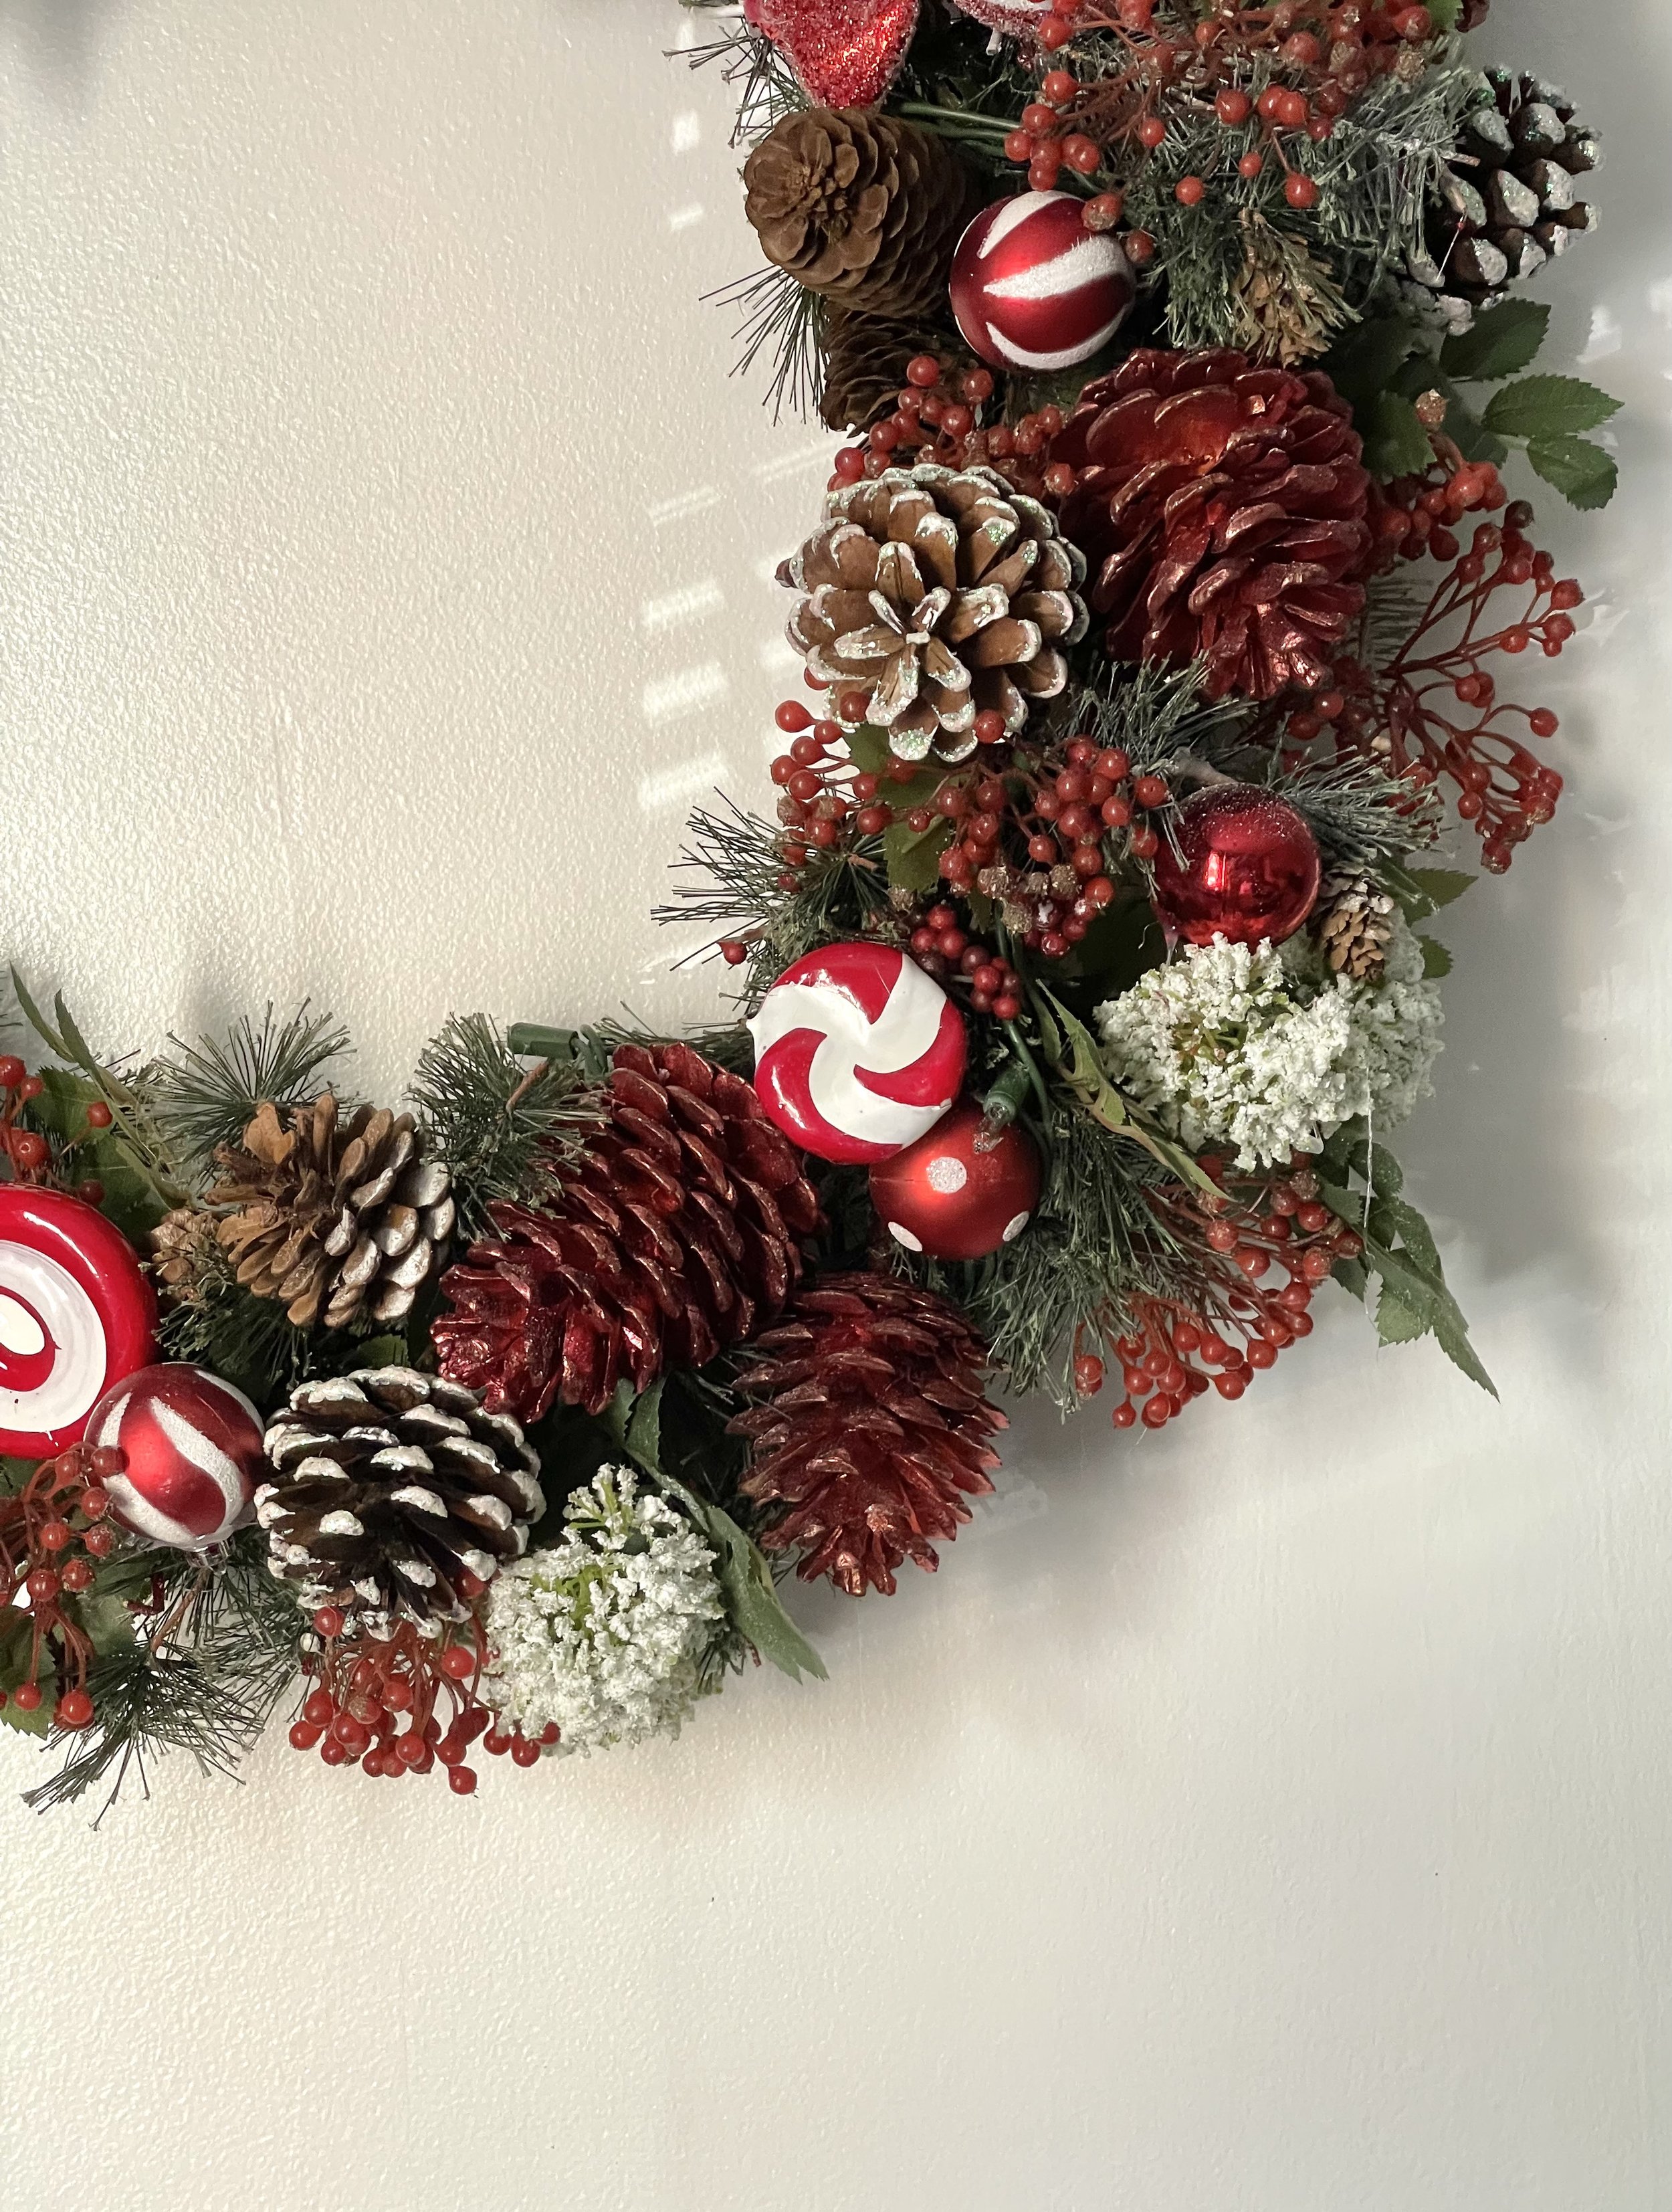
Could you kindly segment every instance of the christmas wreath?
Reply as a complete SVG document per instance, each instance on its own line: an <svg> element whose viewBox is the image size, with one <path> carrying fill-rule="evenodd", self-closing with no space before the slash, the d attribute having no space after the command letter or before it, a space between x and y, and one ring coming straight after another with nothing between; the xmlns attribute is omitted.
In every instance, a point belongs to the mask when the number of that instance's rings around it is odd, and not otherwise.
<svg viewBox="0 0 1672 2212"><path fill-rule="evenodd" d="M1161 1429L1210 1392L1234 1401L1304 1336L1326 1282L1363 1301L1385 1344L1433 1335L1463 1373L1491 1389L1385 1136L1430 1088L1449 957L1423 925L1473 882L1446 840L1498 874L1559 801L1553 713L1499 694L1505 664L1562 652L1580 605L1500 477L1511 454L1578 507L1607 501L1615 465L1592 437L1615 403L1573 377L1533 371L1549 310L1515 289L1590 229L1596 143L1554 88L1468 58L1486 0L754 0L692 52L737 86L745 210L767 266L735 289L777 403L815 407L840 444L822 510L779 574L809 694L779 706L773 810L696 814L667 915L710 925L734 1004L700 1035L451 1019L396 1110L350 1095L341 1030L305 1007L138 1060L113 1059L15 975L15 1034L0 1081L0 1717L62 1753L34 1802L67 1801L177 1747L224 1771L277 1713L299 1750L384 1779L441 1769L468 1796L479 1750L522 1764L675 1731L747 1661L823 1673L780 1598L782 1574L890 1593L905 1560L929 1569L992 1482L1000 1389L1108 1408L1116 1430Z"/></svg>

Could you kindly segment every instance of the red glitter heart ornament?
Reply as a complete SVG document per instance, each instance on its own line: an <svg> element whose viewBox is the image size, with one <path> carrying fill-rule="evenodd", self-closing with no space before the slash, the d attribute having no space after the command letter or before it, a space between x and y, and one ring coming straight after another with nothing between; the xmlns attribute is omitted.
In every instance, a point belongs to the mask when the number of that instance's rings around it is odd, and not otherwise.
<svg viewBox="0 0 1672 2212"><path fill-rule="evenodd" d="M804 89L818 102L832 108L872 106L884 96L897 72L915 29L919 0L872 0L872 4L855 5L853 0L745 0L745 16L786 57Z"/></svg>

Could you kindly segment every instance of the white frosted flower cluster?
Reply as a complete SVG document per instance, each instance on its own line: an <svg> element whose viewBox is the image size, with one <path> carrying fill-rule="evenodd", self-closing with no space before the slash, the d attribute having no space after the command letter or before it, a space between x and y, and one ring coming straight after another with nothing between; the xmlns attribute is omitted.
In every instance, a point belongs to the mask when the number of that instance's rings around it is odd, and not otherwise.
<svg viewBox="0 0 1672 2212"><path fill-rule="evenodd" d="M628 1468L605 1465L589 1485L573 1492L564 1509L564 1538L502 1569L491 1585L484 1615L489 1656L484 1673L484 1700L532 1735L555 1722L560 1754L637 1742L658 1734L677 1735L701 1691L701 1662L725 1615L712 1553L684 1516L657 1494L639 1495L637 1477Z"/></svg>
<svg viewBox="0 0 1672 2212"><path fill-rule="evenodd" d="M1421 945L1400 920L1381 981L1358 981L1333 974L1309 935L1252 948L1217 939L1146 974L1134 988L1097 1010L1110 1072L1189 1149L1233 1146L1241 1168L1284 1163L1294 1152L1316 1152L1341 1124L1363 1115L1385 1127L1402 1120L1428 1091L1443 1018L1438 988L1425 977Z"/></svg>

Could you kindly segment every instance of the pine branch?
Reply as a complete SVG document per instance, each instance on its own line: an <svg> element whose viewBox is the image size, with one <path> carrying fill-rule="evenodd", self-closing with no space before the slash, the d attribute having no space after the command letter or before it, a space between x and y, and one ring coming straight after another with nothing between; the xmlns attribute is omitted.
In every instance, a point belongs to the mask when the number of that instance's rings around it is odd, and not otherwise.
<svg viewBox="0 0 1672 2212"><path fill-rule="evenodd" d="M775 423L786 408L803 420L817 410L823 397L825 359L824 302L783 270L769 266L702 296L705 301L743 312L733 335L744 347L729 374L746 377L763 350L769 350L773 372L762 404L771 404Z"/></svg>
<svg viewBox="0 0 1672 2212"><path fill-rule="evenodd" d="M229 1259L219 1244L207 1243L191 1296L165 1310L159 1330L161 1346L170 1358L195 1362L232 1382L262 1408L270 1407L315 1368L319 1354L310 1334L293 1326L277 1299L260 1297L237 1282Z"/></svg>
<svg viewBox="0 0 1672 2212"><path fill-rule="evenodd" d="M99 1818L115 1803L131 1772L147 1794L146 1761L173 1750L189 1752L201 1771L231 1777L297 1674L296 1641L302 1622L293 1592L267 1572L265 1538L252 1529L234 1539L224 1562L216 1565L177 1553L159 1553L162 1602L149 1629L133 1644L98 1661L88 1677L96 1718L90 1729L52 1738L69 1753L56 1776L24 1796L31 1809L42 1810L72 1802L109 1778L112 1784Z"/></svg>
<svg viewBox="0 0 1672 2212"><path fill-rule="evenodd" d="M531 1069L512 1048L504 1033L484 1015L453 1016L422 1054L411 1093L433 1149L451 1168L463 1234L472 1238L489 1228L487 1207L495 1201L534 1202L557 1178L575 1133L594 1118L583 1099L584 1073L573 1061L544 1058Z"/></svg>
<svg viewBox="0 0 1672 2212"><path fill-rule="evenodd" d="M159 1058L140 1072L135 1084L172 1154L189 1170L203 1172L218 1146L237 1144L261 1104L269 1101L283 1111L311 1101L324 1087L324 1070L349 1048L348 1031L328 1016L311 1014L307 1003L277 1024L270 1002L258 1030L248 1016L239 1018L223 1039L204 1036L190 1045L171 1035L175 1057Z"/></svg>

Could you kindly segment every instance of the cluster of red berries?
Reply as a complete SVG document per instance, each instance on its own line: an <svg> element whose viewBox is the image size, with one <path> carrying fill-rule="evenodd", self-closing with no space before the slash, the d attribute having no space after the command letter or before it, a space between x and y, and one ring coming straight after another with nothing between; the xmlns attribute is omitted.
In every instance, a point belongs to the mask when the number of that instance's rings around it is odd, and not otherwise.
<svg viewBox="0 0 1672 2212"><path fill-rule="evenodd" d="M1371 572L1388 573L1400 558L1411 562L1430 554L1444 562L1456 559L1462 550L1455 532L1465 513L1496 514L1504 511L1509 499L1495 465L1467 462L1450 441L1435 438L1436 465L1423 476L1402 477L1374 488L1371 520L1377 542Z"/></svg>
<svg viewBox="0 0 1672 2212"><path fill-rule="evenodd" d="M313 1684L289 1733L291 1746L302 1752L315 1750L328 1766L355 1765L374 1778L429 1773L441 1765L455 1795L471 1795L479 1778L467 1762L470 1747L479 1737L490 1753L510 1749L520 1764L532 1764L543 1744L556 1741L556 1727L518 1755L520 1736L497 1741L491 1712L477 1694L483 1652L479 1625L471 1620L461 1635L444 1643L422 1635L411 1622L397 1623L386 1637L351 1626L340 1607L327 1604L316 1609L312 1623L319 1647L304 1663ZM486 1587L471 1576L459 1577L461 1594L474 1598Z"/></svg>
<svg viewBox="0 0 1672 2212"><path fill-rule="evenodd" d="M980 411L995 389L990 372L980 367L959 373L956 394L945 386L941 364L933 355L915 356L907 365L907 384L897 393L894 410L872 426L864 443L839 450L827 488L834 489L913 459L927 459L956 469L978 465L992 465L1014 484L1037 495L1060 499L1074 488L1075 474L1066 464L1051 464L1048 448L1065 422L1061 409L1051 404L1012 424L980 425Z"/></svg>
<svg viewBox="0 0 1672 2212"><path fill-rule="evenodd" d="M911 763L891 760L880 773L859 770L847 753L845 732L838 722L829 718L815 719L800 702L781 702L774 713L778 728L793 738L787 750L774 758L770 765L771 781L781 789L776 812L785 832L779 847L785 869L779 888L791 890L812 853L879 835L896 819L897 811L884 794L888 785L910 784L921 771Z"/></svg>
<svg viewBox="0 0 1672 2212"><path fill-rule="evenodd" d="M1018 1019L1023 1009L1021 978L1008 961L981 939L970 937L961 926L957 910L942 902L931 907L909 937L909 948L917 963L937 980L958 980L968 987L971 1010L1005 1022Z"/></svg>
<svg viewBox="0 0 1672 2212"><path fill-rule="evenodd" d="M1172 1232L1212 1256L1219 1279L1195 1303L1146 1297L1133 1301L1128 1325L1110 1346L1120 1364L1125 1395L1113 1410L1114 1426L1161 1428L1211 1387L1228 1401L1240 1398L1256 1372L1272 1367L1280 1351L1311 1332L1310 1298L1338 1261L1359 1256L1363 1239L1319 1200L1316 1174L1302 1168L1259 1191L1253 1203L1227 1195L1218 1204L1176 1188L1153 1194L1152 1201ZM1073 1366L1076 1388L1084 1397L1102 1389L1105 1363L1095 1352L1079 1350ZM1276 1264L1289 1279L1280 1290L1256 1288Z"/></svg>
<svg viewBox="0 0 1672 2212"><path fill-rule="evenodd" d="M1445 779L1457 790L1456 812L1477 830L1484 868L1499 873L1509 866L1514 848L1553 814L1563 782L1513 732L1521 724L1533 739L1548 740L1560 728L1555 713L1499 700L1494 676L1482 663L1491 655L1520 656L1536 643L1546 658L1556 659L1576 632L1572 614L1584 600L1578 580L1557 578L1553 556L1534 547L1524 533L1535 518L1526 501L1509 505L1502 525L1483 524L1475 529L1469 550L1452 561L1413 631L1379 676L1373 678L1356 661L1341 662L1335 672L1346 700L1335 728L1338 747L1377 756L1391 772L1420 787ZM1491 611L1489 604L1502 591L1524 595L1510 620Z"/></svg>
<svg viewBox="0 0 1672 2212"><path fill-rule="evenodd" d="M1170 795L1165 780L1155 775L1132 775L1132 763L1123 750L1100 746L1095 738L1081 733L1034 766L1017 758L1006 774L984 772L945 781L929 806L906 817L913 830L928 830L936 814L952 823L956 833L939 857L939 874L953 890L966 893L974 886L1000 900L1026 903L1030 916L1022 934L1028 948L1049 959L1064 957L1116 896L1108 856L1109 840L1122 837L1126 852L1140 861L1154 857L1158 834L1135 814L1166 805Z"/></svg>
<svg viewBox="0 0 1672 2212"><path fill-rule="evenodd" d="M10 1054L0 1056L0 1153L8 1160L17 1180L35 1182L49 1179L62 1188L71 1188L65 1171L80 1137L64 1144L55 1164L47 1136L22 1124L24 1110L42 1095L45 1086L41 1077L29 1073L21 1060ZM112 1121L111 1108L101 1100L93 1100L85 1109L83 1136L108 1130ZM75 1193L95 1206L103 1202L103 1184L93 1177L74 1184Z"/></svg>
<svg viewBox="0 0 1672 2212"><path fill-rule="evenodd" d="M100 1563L115 1549L115 1532L107 1523L111 1499L104 1485L125 1465L121 1452L78 1444L37 1467L17 1495L0 1500L0 1613L27 1601L30 1623L29 1651L22 1679L0 1698L25 1713L38 1711L44 1701L43 1677L58 1686L52 1720L59 1729L84 1729L94 1719L94 1705L85 1686L94 1651L91 1641L62 1602L90 1590Z"/></svg>
<svg viewBox="0 0 1672 2212"><path fill-rule="evenodd" d="M1275 5L1245 7L1224 0L1202 21L1174 25L1167 10L1158 26L1156 0L1116 0L1106 7L1060 2L1039 43L1055 53L1075 34L1102 31L1118 41L1120 59L1084 83L1060 64L1045 72L1039 94L1003 141L1006 157L1026 167L1032 189L1052 190L1063 169L1089 179L1134 145L1153 155L1169 136L1161 103L1169 96L1192 118L1210 113L1241 149L1234 165L1243 179L1256 178L1274 155L1285 172L1285 197L1298 210L1312 208L1320 196L1316 179L1291 166L1282 137L1299 131L1319 144L1331 137L1337 120L1377 76L1420 69L1419 51L1436 34L1432 15L1425 5L1363 5L1363 0L1278 0ZM1111 229L1122 218L1121 193L1098 194L1085 214L1091 228ZM1207 194L1207 179L1194 172L1176 179L1173 195L1184 206L1199 205ZM1256 95L1241 82L1256 62L1286 72ZM1141 265L1155 251L1150 234L1134 230L1123 242L1129 258Z"/></svg>

